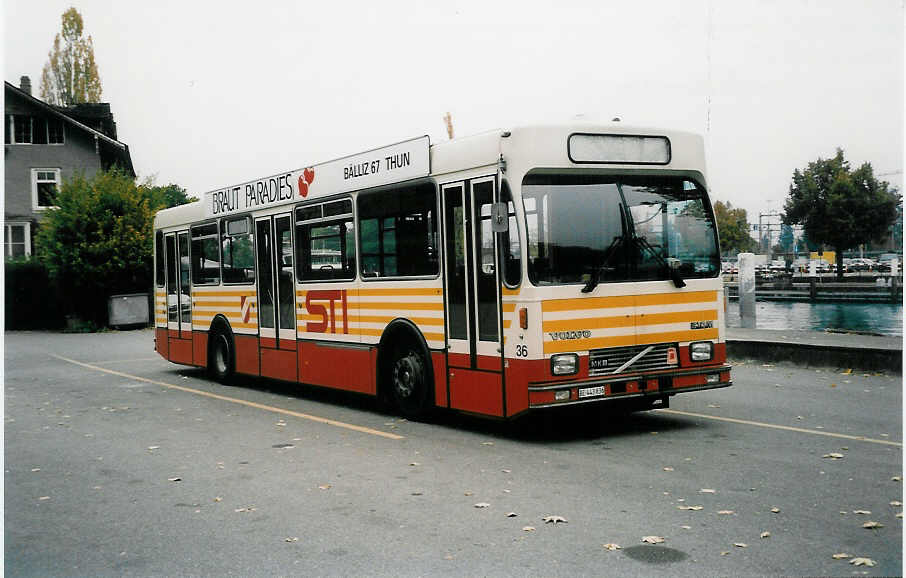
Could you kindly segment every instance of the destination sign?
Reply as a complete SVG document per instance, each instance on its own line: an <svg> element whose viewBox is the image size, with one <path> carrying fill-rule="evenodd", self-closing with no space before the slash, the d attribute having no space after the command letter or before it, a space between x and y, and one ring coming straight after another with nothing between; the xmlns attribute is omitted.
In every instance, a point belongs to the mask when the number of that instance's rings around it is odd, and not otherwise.
<svg viewBox="0 0 906 578"><path fill-rule="evenodd" d="M430 174L429 139L428 135L358 154L232 186L205 193L203 198L205 217L215 217L229 215L302 201L426 176Z"/></svg>

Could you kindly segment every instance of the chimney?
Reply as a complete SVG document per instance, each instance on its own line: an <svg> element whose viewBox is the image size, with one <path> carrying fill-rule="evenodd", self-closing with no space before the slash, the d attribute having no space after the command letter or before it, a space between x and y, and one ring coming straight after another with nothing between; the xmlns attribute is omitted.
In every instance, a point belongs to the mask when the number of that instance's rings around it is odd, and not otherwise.
<svg viewBox="0 0 906 578"><path fill-rule="evenodd" d="M29 76L21 76L20 81L20 89L30 95L31 95L31 82Z"/></svg>

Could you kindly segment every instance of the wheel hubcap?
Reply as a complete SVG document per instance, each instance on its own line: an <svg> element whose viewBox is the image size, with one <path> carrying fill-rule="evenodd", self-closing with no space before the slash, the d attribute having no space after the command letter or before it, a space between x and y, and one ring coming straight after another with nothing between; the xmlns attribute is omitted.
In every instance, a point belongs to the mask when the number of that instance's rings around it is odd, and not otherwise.
<svg viewBox="0 0 906 578"><path fill-rule="evenodd" d="M399 359L394 366L393 375L394 386L398 396L402 398L407 398L411 396L419 384L421 372L416 356L410 354L405 357Z"/></svg>

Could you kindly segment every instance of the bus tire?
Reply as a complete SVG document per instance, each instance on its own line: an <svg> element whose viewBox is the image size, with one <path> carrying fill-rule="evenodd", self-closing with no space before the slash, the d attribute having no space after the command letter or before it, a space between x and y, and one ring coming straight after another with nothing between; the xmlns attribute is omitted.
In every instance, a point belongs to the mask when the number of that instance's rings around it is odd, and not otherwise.
<svg viewBox="0 0 906 578"><path fill-rule="evenodd" d="M233 375L235 366L235 352L231 333L227 330L222 329L218 329L213 331L210 335L208 346L208 364L207 368L210 376L217 381L223 384L228 384Z"/></svg>
<svg viewBox="0 0 906 578"><path fill-rule="evenodd" d="M426 345L417 330L407 322L399 322L392 325L385 334L381 341L379 356L380 379L379 386L379 396L392 404L404 416L412 418L423 417L433 405L433 376Z"/></svg>

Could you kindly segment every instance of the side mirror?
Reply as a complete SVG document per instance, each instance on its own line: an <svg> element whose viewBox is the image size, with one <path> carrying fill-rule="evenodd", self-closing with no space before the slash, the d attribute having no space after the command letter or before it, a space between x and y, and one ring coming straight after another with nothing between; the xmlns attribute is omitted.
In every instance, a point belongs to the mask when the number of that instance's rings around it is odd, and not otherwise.
<svg viewBox="0 0 906 578"><path fill-rule="evenodd" d="M496 233L500 233L508 231L508 221L509 223L507 208L507 203L498 202L491 205L491 211L492 231Z"/></svg>

